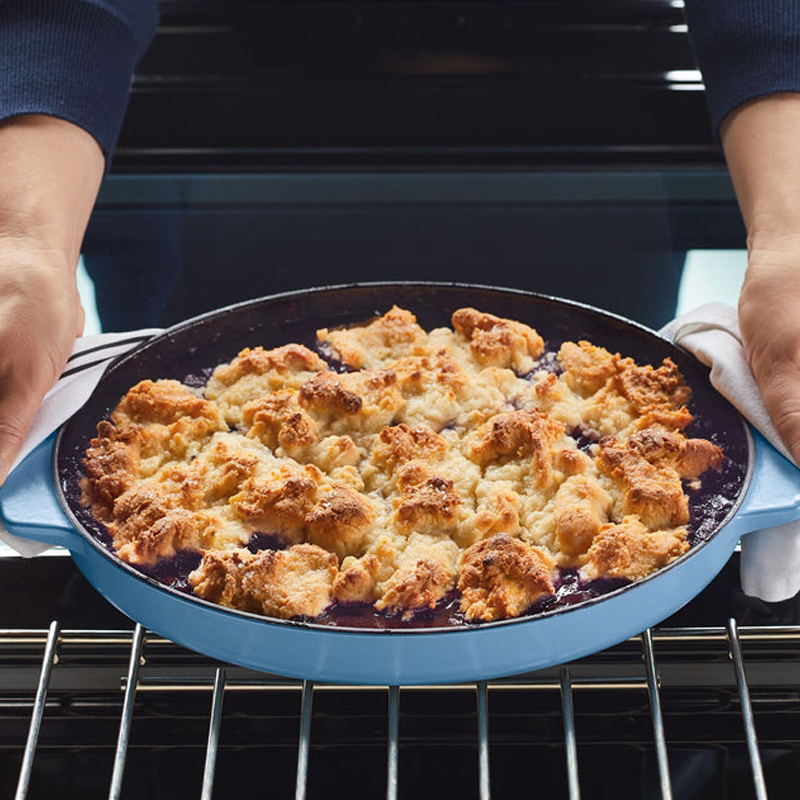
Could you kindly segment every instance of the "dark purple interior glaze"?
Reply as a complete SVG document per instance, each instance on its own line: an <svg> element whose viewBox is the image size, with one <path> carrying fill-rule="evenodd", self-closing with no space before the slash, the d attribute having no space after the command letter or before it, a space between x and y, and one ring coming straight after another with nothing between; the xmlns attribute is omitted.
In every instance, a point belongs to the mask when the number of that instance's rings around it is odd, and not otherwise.
<svg viewBox="0 0 800 800"><path fill-rule="evenodd" d="M709 385L707 369L687 353L643 327L592 308L557 299L489 287L434 284L367 284L305 291L265 298L217 311L179 325L122 358L106 373L89 401L63 428L56 447L56 478L62 502L83 535L100 544L107 555L127 571L134 569L118 560L111 550L108 533L79 502L83 455L100 419L106 418L122 396L140 379L172 378L201 387L215 365L231 360L242 348L260 345L269 348L295 341L315 349L317 328L360 323L397 305L410 309L425 329L450 325L450 315L458 308L468 306L530 324L545 338L547 351L556 351L563 341L585 339L642 363L659 364L666 356L673 359L694 391L690 406L694 421L685 434L709 439L722 448L726 458L721 470L704 474L700 490L688 490L690 509L689 540L693 547L710 538L732 515L743 493L748 466L749 440L745 423L736 410ZM314 623L351 628L447 628L464 623L457 610L458 598L454 593L435 609L416 612L410 620L374 612L371 607L334 605ZM570 607L625 586L623 581L598 581L581 585L574 571L565 570L556 584L556 596L547 598L530 610L531 615ZM170 590L190 595L185 576L199 563L199 552L187 551L142 573ZM247 547L252 550L280 547L281 543L267 532L253 535ZM580 446L589 447L593 439L576 430ZM558 369L551 357L547 357L544 368Z"/></svg>

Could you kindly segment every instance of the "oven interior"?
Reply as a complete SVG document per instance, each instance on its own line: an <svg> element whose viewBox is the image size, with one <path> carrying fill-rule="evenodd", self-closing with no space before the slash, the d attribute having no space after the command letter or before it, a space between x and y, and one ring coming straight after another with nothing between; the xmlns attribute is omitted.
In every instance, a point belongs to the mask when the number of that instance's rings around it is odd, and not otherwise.
<svg viewBox="0 0 800 800"><path fill-rule="evenodd" d="M712 137L679 1L659 0L572 2L229 2L161 0L162 24L134 79L128 116L86 237L83 261L98 331L167 325L231 302L286 290L364 280L438 280L501 285L583 300L657 328L678 311L690 261L712 279L690 300L719 299L737 279L730 261L713 273L710 257L741 259L745 238L733 191ZM219 664L141 630L100 598L60 550L26 561L4 550L0 564L0 793L4 797L228 797L249 787L274 797L425 797L712 798L793 797L800 775L800 624L795 599L771 606L741 595L737 553L703 593L662 625L602 653L539 673L461 687L316 686Z"/></svg>
<svg viewBox="0 0 800 800"><path fill-rule="evenodd" d="M515 797L525 790L568 798L712 798L790 797L800 770L800 740L797 735L800 673L800 632L792 605L758 609L740 597L735 557L697 599L663 624L608 650L560 667L477 684L408 687L327 685L282 678L220 663L183 649L134 625L99 597L66 557L56 554L4 568L3 596L25 597L32 583L42 588L37 604L4 604L6 620L0 635L0 790L4 796L32 797L226 797L241 787L260 786L272 796L386 798L450 795L478 798Z"/></svg>

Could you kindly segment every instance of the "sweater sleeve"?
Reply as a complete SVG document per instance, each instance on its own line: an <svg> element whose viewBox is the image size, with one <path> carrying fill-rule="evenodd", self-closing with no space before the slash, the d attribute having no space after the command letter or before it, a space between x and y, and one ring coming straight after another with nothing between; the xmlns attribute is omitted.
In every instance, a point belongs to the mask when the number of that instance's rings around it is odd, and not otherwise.
<svg viewBox="0 0 800 800"><path fill-rule="evenodd" d="M686 17L697 63L704 80L711 121L716 135L725 116L737 106L749 100L771 93L800 91L800 2L796 0L685 0Z"/></svg>
<svg viewBox="0 0 800 800"><path fill-rule="evenodd" d="M95 137L110 161L126 109L133 68L154 34L158 19L156 0L0 0L0 120L22 114L44 114L58 117L77 124Z"/></svg>

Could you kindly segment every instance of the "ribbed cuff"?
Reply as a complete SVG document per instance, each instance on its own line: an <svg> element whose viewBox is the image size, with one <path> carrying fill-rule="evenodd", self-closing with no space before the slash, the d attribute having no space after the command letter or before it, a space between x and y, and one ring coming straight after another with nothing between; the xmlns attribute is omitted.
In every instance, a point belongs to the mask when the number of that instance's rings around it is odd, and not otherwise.
<svg viewBox="0 0 800 800"><path fill-rule="evenodd" d="M97 5L79 0L0 0L0 119L34 113L55 116L77 124L95 137L110 161L126 109L132 72L143 45L120 17Z"/></svg>
<svg viewBox="0 0 800 800"><path fill-rule="evenodd" d="M697 63L703 75L713 130L718 138L720 124L733 109L745 102L771 93L800 91L800 2L796 0L686 0L686 15Z"/></svg>

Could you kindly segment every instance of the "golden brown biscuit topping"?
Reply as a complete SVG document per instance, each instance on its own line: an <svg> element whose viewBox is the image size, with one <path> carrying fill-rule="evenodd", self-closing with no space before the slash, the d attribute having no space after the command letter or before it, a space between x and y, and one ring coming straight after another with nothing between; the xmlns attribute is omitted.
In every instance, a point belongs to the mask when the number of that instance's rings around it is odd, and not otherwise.
<svg viewBox="0 0 800 800"><path fill-rule="evenodd" d="M545 354L545 343L534 327L467 307L452 315L452 327L425 331L409 310L395 307L364 325L317 332L321 355L293 342L270 350L255 346L216 368L204 388L196 390L172 380L142 380L122 398L85 453L82 501L106 527L119 557L146 570L185 551L197 555L188 583L196 596L229 607L280 618L318 617L334 605L361 604L404 620L451 602L467 621L490 621L519 616L553 598L566 570L582 579L638 580L665 566L688 550L689 492L724 462L724 454L712 441L683 435L692 418L687 406L691 392L672 360L645 366L588 341L564 342L556 353Z"/></svg>
<svg viewBox="0 0 800 800"><path fill-rule="evenodd" d="M462 594L461 609L468 619L489 621L519 616L542 596L552 594L554 590L552 576L555 566L554 560L545 551L505 534L498 534L474 545L466 550L460 558L460 571L458 587Z"/></svg>

